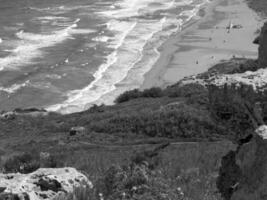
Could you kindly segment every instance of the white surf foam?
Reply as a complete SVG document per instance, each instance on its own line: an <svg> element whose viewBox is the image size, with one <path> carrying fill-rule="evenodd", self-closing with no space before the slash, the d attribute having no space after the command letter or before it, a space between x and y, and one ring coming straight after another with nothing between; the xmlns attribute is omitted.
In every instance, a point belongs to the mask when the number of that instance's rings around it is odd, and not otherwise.
<svg viewBox="0 0 267 200"><path fill-rule="evenodd" d="M47 47L53 46L66 40L67 39L71 39L73 34L86 34L94 32L93 30L75 29L77 27L77 23L79 20L78 18L72 25L64 29L57 31L55 31L49 34L38 34L21 31L16 34L17 38L19 39L17 47L12 50L8 56L0 59L0 70L3 70L5 68L11 68L15 69L17 67L22 65L34 63L32 59L39 57L43 55L42 48Z"/></svg>
<svg viewBox="0 0 267 200"><path fill-rule="evenodd" d="M12 86L8 87L1 87L0 85L0 91L7 92L5 93L12 94L16 92L22 88L28 86L29 86L30 82L28 79L27 81L21 84L13 84Z"/></svg>
<svg viewBox="0 0 267 200"><path fill-rule="evenodd" d="M49 13L55 15L64 14L70 12L74 10L83 9L87 9L91 7L90 5L76 5L78 6L72 5L74 6L70 6L60 5L62 6L57 6L41 8L35 7L29 7L28 9L34 10L40 12L45 13Z"/></svg>
<svg viewBox="0 0 267 200"><path fill-rule="evenodd" d="M126 77L128 72L142 57L142 52L145 45L147 41L153 37L154 33L161 30L165 22L165 18L158 23L154 23L159 21L144 20L133 26L131 30L128 31L128 33L124 33L125 37L121 39L117 46L116 45L117 50L110 54L106 63L100 66L99 70L94 74L95 80L88 86L82 90L78 90L72 91L67 95L68 99L61 104L50 106L48 110L56 111L60 111L64 113L68 112L79 111L83 110L89 102L93 102L97 100L103 95L116 89L115 85L121 81Z"/></svg>
<svg viewBox="0 0 267 200"><path fill-rule="evenodd" d="M196 16L201 6L206 5L204 4L211 2L208 0L203 0L203 2L197 5L195 5L195 7L193 9L184 11L182 13L181 12L179 16L185 16L186 18L185 22L184 23L188 22L189 21L194 17Z"/></svg>
<svg viewBox="0 0 267 200"><path fill-rule="evenodd" d="M162 1L163 0L123 0L115 3L114 2L113 8L112 10L99 12L99 14L107 17L114 18L118 19L118 18L122 19L123 18L136 17L140 15L140 13L138 13L144 9L146 9L148 12L149 10L149 4L157 2L160 3L160 6L156 7L150 9L151 12L155 12L153 11L158 10L168 9L172 7L174 5L175 1L176 0L164 0L163 4ZM119 9L114 9L114 8L118 8Z"/></svg>
<svg viewBox="0 0 267 200"><path fill-rule="evenodd" d="M169 0L164 1L160 0L125 0L114 4L113 10L99 12L100 15L112 19L107 24L107 28L112 31L115 35L114 37L106 37L102 35L94 39L95 41L108 43L109 47L116 49L113 53L109 55L105 64L101 65L99 69L95 74L95 80L88 86L80 90L76 90L72 91L67 94L67 100L60 104L49 106L47 110L58 111L64 113L68 113L80 111L86 109L88 104L97 103L111 103L114 99L114 97L123 91L115 85L123 81L127 82L126 78L131 78L130 82L132 85L139 86L142 84L144 74L150 69L160 56L160 52L156 49L167 39L169 35L180 30L181 25L185 22L181 19L177 19L177 15L167 15L159 21L157 20L144 20L140 15L151 13L160 10L169 9L175 6L188 5L192 3L192 0L186 0L177 2ZM185 12L181 15L186 16L186 21L193 17L197 12L197 7L189 12ZM131 76L129 75L129 71L138 67L138 74ZM145 45L152 40L153 46L148 49L144 50ZM135 26L131 29L129 24L135 22ZM151 8L148 5L156 2ZM153 37L158 33L157 37ZM143 53L147 53L144 57ZM128 85L127 88L132 87Z"/></svg>

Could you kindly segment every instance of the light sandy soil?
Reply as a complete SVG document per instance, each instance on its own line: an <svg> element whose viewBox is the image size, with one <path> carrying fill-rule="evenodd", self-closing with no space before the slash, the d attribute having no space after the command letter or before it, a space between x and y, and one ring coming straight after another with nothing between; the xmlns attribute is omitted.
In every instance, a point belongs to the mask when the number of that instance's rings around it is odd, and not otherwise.
<svg viewBox="0 0 267 200"><path fill-rule="evenodd" d="M203 72L215 64L222 60L229 59L233 57L257 58L257 54L258 46L252 43L257 35L257 30L261 27L263 23L260 17L252 10L248 7L244 0L213 0L205 10L205 15L202 19L197 20L186 27L183 31L172 37L160 48L161 56L157 63L153 67L151 71L146 74L142 89L157 86L163 87L175 83L185 77ZM231 23L234 25L241 25L242 28L227 30L226 28Z"/></svg>

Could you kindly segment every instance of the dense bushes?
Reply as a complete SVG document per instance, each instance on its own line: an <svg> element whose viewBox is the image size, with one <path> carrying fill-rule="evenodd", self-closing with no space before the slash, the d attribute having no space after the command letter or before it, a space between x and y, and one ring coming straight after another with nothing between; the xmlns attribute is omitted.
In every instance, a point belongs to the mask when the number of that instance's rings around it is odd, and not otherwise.
<svg viewBox="0 0 267 200"><path fill-rule="evenodd" d="M123 94L119 95L115 101L116 103L120 103L128 101L132 99L134 99L144 97L148 98L150 97L154 98L158 97L162 97L163 96L163 92L161 88L155 87L148 89L143 90L145 91L140 91L137 89L132 90L124 92Z"/></svg>
<svg viewBox="0 0 267 200"><path fill-rule="evenodd" d="M23 173L30 173L36 170L40 167L40 163L32 154L28 154L24 153L24 154L14 156L8 159L4 164L4 171L7 173L14 173L18 172Z"/></svg>
<svg viewBox="0 0 267 200"><path fill-rule="evenodd" d="M51 154L47 153L40 153L40 155L38 155L30 153L21 153L23 154L16 155L11 157L4 162L3 169L5 173L17 173L17 172L26 174L29 173L36 171L38 168L43 167L52 168L57 166L55 158L49 155Z"/></svg>
<svg viewBox="0 0 267 200"><path fill-rule="evenodd" d="M138 98L140 97L140 93L142 93L137 89L133 89L135 90L130 90L123 93L117 97L115 101L116 103L120 103L128 101L132 99Z"/></svg>
<svg viewBox="0 0 267 200"><path fill-rule="evenodd" d="M113 134L120 133L131 133L153 137L186 138L204 138L208 139L221 137L226 135L232 139L237 139L251 133L257 125L264 123L263 119L267 120L267 94L254 91L252 87L244 85L238 87L225 85L224 87L210 86L206 88L198 84L181 85L177 84L170 87L162 91L154 88L145 93L134 91L135 96L144 97L146 93L149 97L162 95L166 98L177 98L174 102L162 105L156 109L151 109L150 104L141 110L129 109L126 113L116 112L105 119L103 118L90 124L89 128L93 131ZM135 104L142 104L142 99L135 101Z"/></svg>
<svg viewBox="0 0 267 200"><path fill-rule="evenodd" d="M181 85L179 84L175 84L166 88L167 89L163 89L156 87L155 87L141 91L137 89L127 91L118 96L118 98L114 102L118 103L126 102L133 99L142 98L157 98L165 96L168 97L183 97L187 98L196 97L200 95L207 95L207 89L203 86L199 84L192 83L192 84Z"/></svg>
<svg viewBox="0 0 267 200"><path fill-rule="evenodd" d="M116 115L107 120L101 122L96 122L92 127L92 131L114 133L120 132L123 133L133 133L155 137L155 136L162 137L166 137L173 138L182 137L187 138L191 137L202 138L208 137L218 132L217 128L210 117L208 112L206 111L189 106L182 102L180 103L167 105L162 107L160 110L152 111L148 109L138 112Z"/></svg>
<svg viewBox="0 0 267 200"><path fill-rule="evenodd" d="M237 139L244 136L249 134L254 131L256 127L264 123L263 119L266 119L266 109L267 97L265 93L255 92L252 87L248 86L242 85L238 87L234 86L229 86L225 85L222 89L215 86L209 86L209 101L210 111L212 118L216 120L218 124L219 124L229 131L229 135L233 136Z"/></svg>
<svg viewBox="0 0 267 200"><path fill-rule="evenodd" d="M162 90L158 88L154 88L141 92L137 90L130 91L123 94L118 98L118 102L124 102L109 106L94 106L90 109L86 111L63 116L58 114L50 115L46 117L38 118L19 116L8 123L0 121L0 131L3 132L8 129L10 134L19 132L23 134L27 134L31 133L43 135L45 133L67 133L72 127L81 126L86 128L86 133L91 133L95 135L104 142L108 140L107 137L103 139L98 133L107 134L111 137L126 140L134 136L138 136L138 140L145 137L189 138L194 139L198 138L211 139L222 137L238 138L243 135L249 134L255 127L255 121L248 113L249 110L255 110L254 105L258 105L259 109L251 115L258 113L258 119L261 118L267 120L267 94L254 91L252 87L244 86L237 87L231 86L219 87L215 86L211 86L207 88L201 85L194 83L195 84L181 85L177 84Z"/></svg>
<svg viewBox="0 0 267 200"><path fill-rule="evenodd" d="M177 187L172 184L170 180L166 179L160 171L155 170L157 164L152 168L148 167L152 163L154 159L158 158L158 154L156 152L153 155L144 157L143 162L136 162L137 159L134 156L129 165L123 166L118 166L120 165L110 167L104 174L96 183L96 196L99 195L102 199L113 200L130 200L134 199L139 200L176 200L183 199L183 194L184 195L181 191L177 191Z"/></svg>
<svg viewBox="0 0 267 200"><path fill-rule="evenodd" d="M207 95L207 89L202 85L194 83L189 83L191 84L182 85L176 84L168 87L164 90L164 94L169 97L183 97L188 98L193 97L204 94L205 95Z"/></svg>

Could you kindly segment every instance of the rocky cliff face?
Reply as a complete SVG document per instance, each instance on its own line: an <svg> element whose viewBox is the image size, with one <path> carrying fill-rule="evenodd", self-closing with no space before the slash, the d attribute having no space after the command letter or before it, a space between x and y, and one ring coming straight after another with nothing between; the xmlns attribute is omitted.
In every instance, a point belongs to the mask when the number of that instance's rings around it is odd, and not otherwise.
<svg viewBox="0 0 267 200"><path fill-rule="evenodd" d="M73 193L73 189L81 187L92 187L91 182L82 174L73 168L41 168L36 171L32 173L28 174L22 174L18 173L14 174L0 174L0 200L14 200L12 199L21 200L33 200L54 199L57 197L62 197L63 200L65 196Z"/></svg>
<svg viewBox="0 0 267 200"><path fill-rule="evenodd" d="M261 33L259 39L259 56L258 58L260 67L265 68L267 67L267 24L266 22L262 28Z"/></svg>
<svg viewBox="0 0 267 200"><path fill-rule="evenodd" d="M249 140L244 140L238 147L236 151L231 151L222 159L222 163L219 176L217 182L217 186L222 195L225 200L267 200L267 156L267 126L263 125L265 126L260 126Z"/></svg>

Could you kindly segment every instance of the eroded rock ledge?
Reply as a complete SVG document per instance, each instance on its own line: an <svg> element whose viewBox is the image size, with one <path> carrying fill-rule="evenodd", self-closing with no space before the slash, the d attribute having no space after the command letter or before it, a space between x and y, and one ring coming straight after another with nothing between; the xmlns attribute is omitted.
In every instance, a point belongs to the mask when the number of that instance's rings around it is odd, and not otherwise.
<svg viewBox="0 0 267 200"><path fill-rule="evenodd" d="M54 199L57 197L63 197L69 194L72 194L75 188L86 187L92 187L92 183L87 179L87 177L73 168L41 168L36 171L32 173L28 174L12 173L14 174L0 174L0 200L14 200L12 199L21 200L33 200Z"/></svg>
<svg viewBox="0 0 267 200"><path fill-rule="evenodd" d="M236 151L232 151L222 158L221 166L217 182L217 186L222 196L226 200L267 200L267 156L267 126L263 125L258 128L252 136L247 140L243 140L239 145Z"/></svg>

